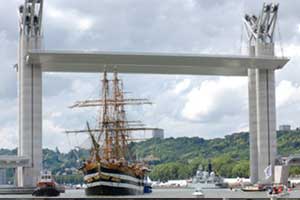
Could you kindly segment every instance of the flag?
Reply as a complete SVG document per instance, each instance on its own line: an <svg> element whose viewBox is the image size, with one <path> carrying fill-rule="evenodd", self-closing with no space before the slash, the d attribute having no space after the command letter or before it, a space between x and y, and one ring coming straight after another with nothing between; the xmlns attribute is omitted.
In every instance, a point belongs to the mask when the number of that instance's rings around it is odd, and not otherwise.
<svg viewBox="0 0 300 200"><path fill-rule="evenodd" d="M269 179L272 175L272 165L270 165L268 166L264 169L265 176L265 179Z"/></svg>

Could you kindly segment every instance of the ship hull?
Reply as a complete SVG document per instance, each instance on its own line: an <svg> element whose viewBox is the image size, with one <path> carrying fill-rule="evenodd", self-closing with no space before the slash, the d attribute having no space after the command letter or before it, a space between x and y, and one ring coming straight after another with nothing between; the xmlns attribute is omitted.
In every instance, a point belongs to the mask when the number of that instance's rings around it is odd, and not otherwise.
<svg viewBox="0 0 300 200"><path fill-rule="evenodd" d="M141 178L126 174L118 170L113 170L106 168L101 168L101 172L93 172L95 173L85 175L84 177L87 187L85 190L86 195L137 195L144 194L144 183L143 178Z"/></svg>
<svg viewBox="0 0 300 200"><path fill-rule="evenodd" d="M34 196L59 196L60 194L59 190L53 187L41 187L43 188L39 188L35 189L33 193L31 194Z"/></svg>
<svg viewBox="0 0 300 200"><path fill-rule="evenodd" d="M109 195L113 196L118 195L139 195L143 194L143 188L139 189L135 189L126 187L127 186L120 187L103 185L97 185L99 186L94 186L86 188L85 190L85 194L89 196L94 195Z"/></svg>

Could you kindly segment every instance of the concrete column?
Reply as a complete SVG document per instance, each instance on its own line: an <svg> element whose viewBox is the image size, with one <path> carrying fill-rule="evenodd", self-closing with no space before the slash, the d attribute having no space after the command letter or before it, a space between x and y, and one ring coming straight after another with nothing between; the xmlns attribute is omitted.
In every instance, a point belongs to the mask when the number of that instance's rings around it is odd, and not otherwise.
<svg viewBox="0 0 300 200"><path fill-rule="evenodd" d="M258 168L257 141L257 110L256 89L256 69L248 69L248 93L249 113L249 135L250 155L250 179L251 183L256 183L258 180ZM249 56L255 56L255 46L249 46Z"/></svg>
<svg viewBox="0 0 300 200"><path fill-rule="evenodd" d="M265 179L265 175L264 170L270 164L274 166L275 159L276 155L276 116L275 93L275 76L273 70L260 70L256 69L256 92L257 106L257 142L258 164L258 178L259 182L272 182L273 180L274 172L272 177L268 180ZM267 43L263 43L258 41L256 44L256 56L274 56L274 44Z"/></svg>
<svg viewBox="0 0 300 200"><path fill-rule="evenodd" d="M18 154L21 156L26 156L30 159L31 167L18 168L18 186L35 186L42 167L42 74L40 66L28 65L26 61L27 57L27 52L32 49L36 49L40 48L41 44L39 36L32 36L21 33L20 42L18 76L19 88L18 86L19 104L19 149Z"/></svg>
<svg viewBox="0 0 300 200"><path fill-rule="evenodd" d="M279 184L289 185L288 184L288 180L289 172L288 174L289 166L287 165L276 165L278 166L274 166L274 183Z"/></svg>
<svg viewBox="0 0 300 200"><path fill-rule="evenodd" d="M30 187L35 186L42 167L42 72L40 66L28 64L27 59L28 51L41 48L42 34L42 24L43 4L43 0L36 1L36 0L31 1L25 0L24 4L19 7L19 34L20 34L19 38L18 65L18 90L19 112L18 118L19 142L18 155L27 157L30 161L30 167L20 167L17 171L17 185L20 186Z"/></svg>

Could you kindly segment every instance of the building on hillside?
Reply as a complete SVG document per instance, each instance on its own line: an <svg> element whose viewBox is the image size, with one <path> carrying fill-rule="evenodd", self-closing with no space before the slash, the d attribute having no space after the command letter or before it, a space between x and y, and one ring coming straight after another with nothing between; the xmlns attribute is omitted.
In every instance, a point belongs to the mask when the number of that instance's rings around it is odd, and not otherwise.
<svg viewBox="0 0 300 200"><path fill-rule="evenodd" d="M0 185L6 185L7 184L6 169L0 169Z"/></svg>
<svg viewBox="0 0 300 200"><path fill-rule="evenodd" d="M157 129L152 130L152 138L157 138L164 139L164 130L162 129L157 128Z"/></svg>
<svg viewBox="0 0 300 200"><path fill-rule="evenodd" d="M290 131L291 129L291 125L286 125L288 124L284 125L280 125L279 127L279 131Z"/></svg>

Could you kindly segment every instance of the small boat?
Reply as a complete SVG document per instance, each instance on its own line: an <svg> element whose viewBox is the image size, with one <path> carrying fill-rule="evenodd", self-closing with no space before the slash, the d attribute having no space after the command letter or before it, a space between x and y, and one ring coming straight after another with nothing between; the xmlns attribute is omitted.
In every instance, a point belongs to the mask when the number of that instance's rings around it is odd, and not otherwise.
<svg viewBox="0 0 300 200"><path fill-rule="evenodd" d="M58 186L58 185L54 180L53 176L52 176L50 171L44 171L46 172L42 172L38 182L37 184L37 188L33 191L32 195L35 196L59 196L61 192L65 191L64 190L64 188Z"/></svg>
<svg viewBox="0 0 300 200"><path fill-rule="evenodd" d="M148 184L145 184L144 187L144 193L152 193L152 186Z"/></svg>
<svg viewBox="0 0 300 200"><path fill-rule="evenodd" d="M204 196L204 194L202 190L198 188L195 190L195 193L194 191L192 195L198 198L203 198Z"/></svg>
<svg viewBox="0 0 300 200"><path fill-rule="evenodd" d="M258 185L253 185L242 187L241 190L245 192L253 192L266 191L267 188L263 185L257 184Z"/></svg>
<svg viewBox="0 0 300 200"><path fill-rule="evenodd" d="M268 197L273 198L277 198L289 195L289 193L286 186L285 185L281 185L282 184L278 185L275 185L269 188L268 191Z"/></svg>
<svg viewBox="0 0 300 200"><path fill-rule="evenodd" d="M152 186L150 178L147 176L146 178L145 176L144 183L144 193L152 193Z"/></svg>

